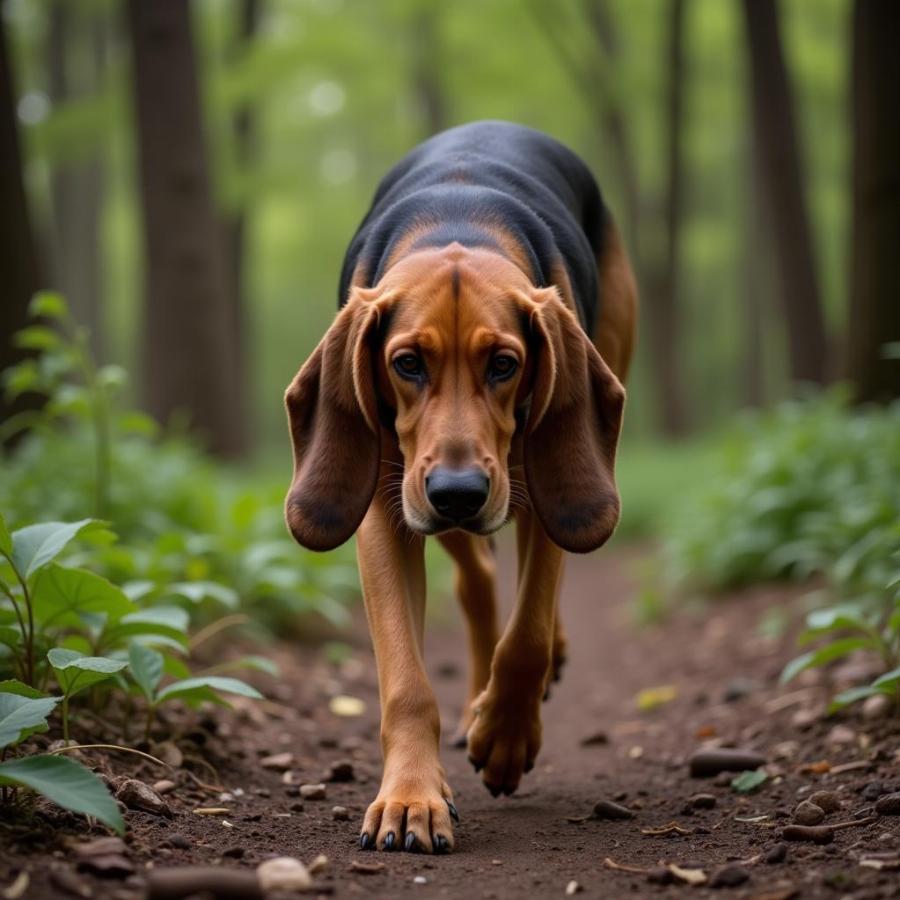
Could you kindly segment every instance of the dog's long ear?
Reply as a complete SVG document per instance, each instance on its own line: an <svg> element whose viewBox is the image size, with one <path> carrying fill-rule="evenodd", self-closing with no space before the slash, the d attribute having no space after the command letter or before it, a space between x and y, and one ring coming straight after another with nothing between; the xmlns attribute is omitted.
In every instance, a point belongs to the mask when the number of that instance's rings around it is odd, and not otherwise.
<svg viewBox="0 0 900 900"><path fill-rule="evenodd" d="M573 552L587 552L601 546L611 536L619 517L619 497L614 478L614 460L621 426L625 393L621 383L611 371L554 289L535 290L523 304L529 313L537 359L524 443L525 474L532 503L549 537L562 548Z"/></svg>
<svg viewBox="0 0 900 900"><path fill-rule="evenodd" d="M293 449L294 475L285 506L286 521L295 539L306 548L319 551L330 550L351 538L365 514L375 491L379 470L380 448L372 348L378 315L374 304L354 296L338 315L328 332L288 387L285 400Z"/></svg>

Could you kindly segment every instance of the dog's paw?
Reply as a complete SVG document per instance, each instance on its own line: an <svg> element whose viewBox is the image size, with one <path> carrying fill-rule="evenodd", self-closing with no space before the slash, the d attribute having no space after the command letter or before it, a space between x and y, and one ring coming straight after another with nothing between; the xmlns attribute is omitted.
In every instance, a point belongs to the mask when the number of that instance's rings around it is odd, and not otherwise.
<svg viewBox="0 0 900 900"><path fill-rule="evenodd" d="M402 851L425 853L449 853L453 849L454 841L451 820L460 821L448 786L439 767L430 779L410 775L415 767L409 767L404 771L398 768L396 776L385 775L378 795L366 812L359 840L359 847L363 850Z"/></svg>
<svg viewBox="0 0 900 900"><path fill-rule="evenodd" d="M475 769L482 772L482 780L493 796L512 794L518 786L523 775L532 769L541 745L540 694L526 700L518 699L514 702L501 700L489 687L473 704L475 717L468 734L468 756Z"/></svg>

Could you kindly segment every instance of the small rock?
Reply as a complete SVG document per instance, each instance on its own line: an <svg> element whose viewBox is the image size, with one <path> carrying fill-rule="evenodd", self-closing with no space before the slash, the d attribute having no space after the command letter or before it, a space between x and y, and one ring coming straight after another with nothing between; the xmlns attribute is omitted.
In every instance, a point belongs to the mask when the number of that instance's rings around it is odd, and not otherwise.
<svg viewBox="0 0 900 900"><path fill-rule="evenodd" d="M352 860L348 869L350 872L368 875L373 875L383 873L385 869L385 864L380 862L370 863L366 863L355 860Z"/></svg>
<svg viewBox="0 0 900 900"><path fill-rule="evenodd" d="M340 806L334 806L332 809L332 816L335 821L348 821L350 818L350 814L346 807Z"/></svg>
<svg viewBox="0 0 900 900"><path fill-rule="evenodd" d="M317 784L304 784L300 786L300 796L306 800L324 800L326 797L326 786L322 783Z"/></svg>
<svg viewBox="0 0 900 900"><path fill-rule="evenodd" d="M821 713L819 709L805 708L801 708L793 713L791 717L791 725L799 730L807 730L819 720Z"/></svg>
<svg viewBox="0 0 900 900"><path fill-rule="evenodd" d="M581 892L583 889L579 882L575 880L568 881L565 891L566 896L572 896L576 894Z"/></svg>
<svg viewBox="0 0 900 900"><path fill-rule="evenodd" d="M871 802L875 801L889 791L882 781L875 780L867 783L863 788L861 792L862 799Z"/></svg>
<svg viewBox="0 0 900 900"><path fill-rule="evenodd" d="M767 761L765 757L753 751L729 748L701 748L692 754L689 761L690 772L693 777L707 777L717 775L722 772L754 770L764 765Z"/></svg>
<svg viewBox="0 0 900 900"><path fill-rule="evenodd" d="M300 860L290 857L277 857L265 861L256 867L256 873L260 886L265 892L274 891L303 891L312 886L312 880L306 867Z"/></svg>
<svg viewBox="0 0 900 900"><path fill-rule="evenodd" d="M244 847L240 845L236 845L226 849L222 852L222 856L230 858L239 859L243 858L246 852Z"/></svg>
<svg viewBox="0 0 900 900"><path fill-rule="evenodd" d="M329 866L329 858L323 854L319 854L308 867L309 874L316 876L322 874L328 870Z"/></svg>
<svg viewBox="0 0 900 900"><path fill-rule="evenodd" d="M900 815L900 792L884 795L876 802L875 807L876 812L880 815L888 815L893 816Z"/></svg>
<svg viewBox="0 0 900 900"><path fill-rule="evenodd" d="M352 782L355 776L353 763L347 760L343 760L333 763L325 780L329 782L337 783Z"/></svg>
<svg viewBox="0 0 900 900"><path fill-rule="evenodd" d="M191 849L193 845L189 838L179 833L172 833L166 838L172 847L178 849L187 850Z"/></svg>
<svg viewBox="0 0 900 900"><path fill-rule="evenodd" d="M688 800L690 807L694 809L711 809L715 807L717 803L717 799L715 795L707 793L698 793L691 796Z"/></svg>
<svg viewBox="0 0 900 900"><path fill-rule="evenodd" d="M165 762L173 769L179 769L183 763L183 752L171 741L166 741L159 744L154 747L154 755Z"/></svg>
<svg viewBox="0 0 900 900"><path fill-rule="evenodd" d="M750 872L745 868L737 864L732 863L721 867L715 870L711 875L708 884L710 888L718 888L735 887L744 883L750 879Z"/></svg>
<svg viewBox="0 0 900 900"><path fill-rule="evenodd" d="M808 797L809 802L818 806L827 814L839 811L843 807L840 798L834 791L816 791Z"/></svg>
<svg viewBox="0 0 900 900"><path fill-rule="evenodd" d="M175 782L167 779L163 779L153 783L153 789L161 796L171 793L176 787Z"/></svg>
<svg viewBox="0 0 900 900"><path fill-rule="evenodd" d="M882 694L876 694L865 699L862 705L862 714L864 719L871 720L879 719L888 715L892 707L892 702L889 696Z"/></svg>
<svg viewBox="0 0 900 900"><path fill-rule="evenodd" d="M634 812L630 809L622 805L609 800L599 800L594 806L590 817L594 819L607 820L624 820L634 818Z"/></svg>
<svg viewBox="0 0 900 900"><path fill-rule="evenodd" d="M751 679L743 678L735 678L728 682L722 696L723 702L731 703L741 699L756 690L757 686L756 682Z"/></svg>
<svg viewBox="0 0 900 900"><path fill-rule="evenodd" d="M123 803L129 808L167 817L172 817L172 811L158 793L149 786L135 779L126 779L119 788L115 795L116 799Z"/></svg>
<svg viewBox="0 0 900 900"><path fill-rule="evenodd" d="M609 744L609 739L607 733L604 731L596 731L582 738L580 742L581 746L597 746Z"/></svg>
<svg viewBox="0 0 900 900"><path fill-rule="evenodd" d="M805 800L798 804L793 813L793 821L801 825L811 826L818 825L825 819L825 813L823 809L809 800Z"/></svg>
<svg viewBox="0 0 900 900"><path fill-rule="evenodd" d="M789 841L809 842L819 844L830 844L834 839L834 832L832 828L828 826L813 826L789 825L784 828L782 832L783 839Z"/></svg>
<svg viewBox="0 0 900 900"><path fill-rule="evenodd" d="M294 762L294 755L290 752L283 752L263 757L260 761L260 765L264 768L279 771L285 771L291 768Z"/></svg>
<svg viewBox="0 0 900 900"><path fill-rule="evenodd" d="M841 724L836 724L829 732L826 739L827 743L837 745L842 745L854 743L857 738L857 733L849 727Z"/></svg>
<svg viewBox="0 0 900 900"><path fill-rule="evenodd" d="M788 853L788 845L782 842L772 846L766 853L763 860L769 865L780 864L786 860Z"/></svg>
<svg viewBox="0 0 900 900"><path fill-rule="evenodd" d="M658 866L649 870L646 877L649 882L662 885L666 885L671 883L675 880L671 871L665 866Z"/></svg>
<svg viewBox="0 0 900 900"><path fill-rule="evenodd" d="M418 884L427 884L427 877L420 875L416 875L413 879L413 883Z"/></svg>

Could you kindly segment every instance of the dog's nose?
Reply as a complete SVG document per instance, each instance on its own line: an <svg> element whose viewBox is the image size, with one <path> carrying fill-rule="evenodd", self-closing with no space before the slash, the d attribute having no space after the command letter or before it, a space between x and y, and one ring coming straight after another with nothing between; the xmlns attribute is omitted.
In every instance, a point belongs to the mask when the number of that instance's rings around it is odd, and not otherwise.
<svg viewBox="0 0 900 900"><path fill-rule="evenodd" d="M425 479L426 496L433 507L442 516L457 521L473 517L480 511L488 499L490 484L487 474L478 468L456 470L438 466Z"/></svg>

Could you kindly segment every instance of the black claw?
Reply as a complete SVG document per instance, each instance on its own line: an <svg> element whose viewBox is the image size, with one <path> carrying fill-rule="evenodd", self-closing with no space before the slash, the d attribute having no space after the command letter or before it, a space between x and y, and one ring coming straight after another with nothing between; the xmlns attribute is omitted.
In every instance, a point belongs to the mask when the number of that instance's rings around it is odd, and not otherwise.
<svg viewBox="0 0 900 900"><path fill-rule="evenodd" d="M418 844L416 836L413 832L408 832L405 839L404 848L406 852L418 852Z"/></svg>
<svg viewBox="0 0 900 900"><path fill-rule="evenodd" d="M533 770L535 764L533 760L526 761L524 768L524 772L527 773Z"/></svg>
<svg viewBox="0 0 900 900"><path fill-rule="evenodd" d="M383 850L389 852L395 850L396 837L394 832L390 831L386 836L383 843Z"/></svg>
<svg viewBox="0 0 900 900"><path fill-rule="evenodd" d="M374 843L371 837L367 832L362 832L359 838L359 849L364 851L374 849Z"/></svg>
<svg viewBox="0 0 900 900"><path fill-rule="evenodd" d="M483 765L477 761L471 756L468 757L470 763L472 764L476 772L480 772L483 767Z"/></svg>
<svg viewBox="0 0 900 900"><path fill-rule="evenodd" d="M461 734L453 739L451 742L451 747L458 749L464 749L467 745L467 737L465 734Z"/></svg>
<svg viewBox="0 0 900 900"><path fill-rule="evenodd" d="M448 800L447 803L450 815L453 820L458 824L460 823L460 819L458 811L454 803Z"/></svg>
<svg viewBox="0 0 900 900"><path fill-rule="evenodd" d="M488 789L492 796L496 798L500 795L502 789L500 787L489 784L486 784L487 789Z"/></svg>
<svg viewBox="0 0 900 900"><path fill-rule="evenodd" d="M443 854L448 853L450 848L448 839L442 835L436 835L434 839L434 852L437 854Z"/></svg>
<svg viewBox="0 0 900 900"><path fill-rule="evenodd" d="M510 786L506 784L502 789L502 793L507 796L511 795L517 790L517 785Z"/></svg>

